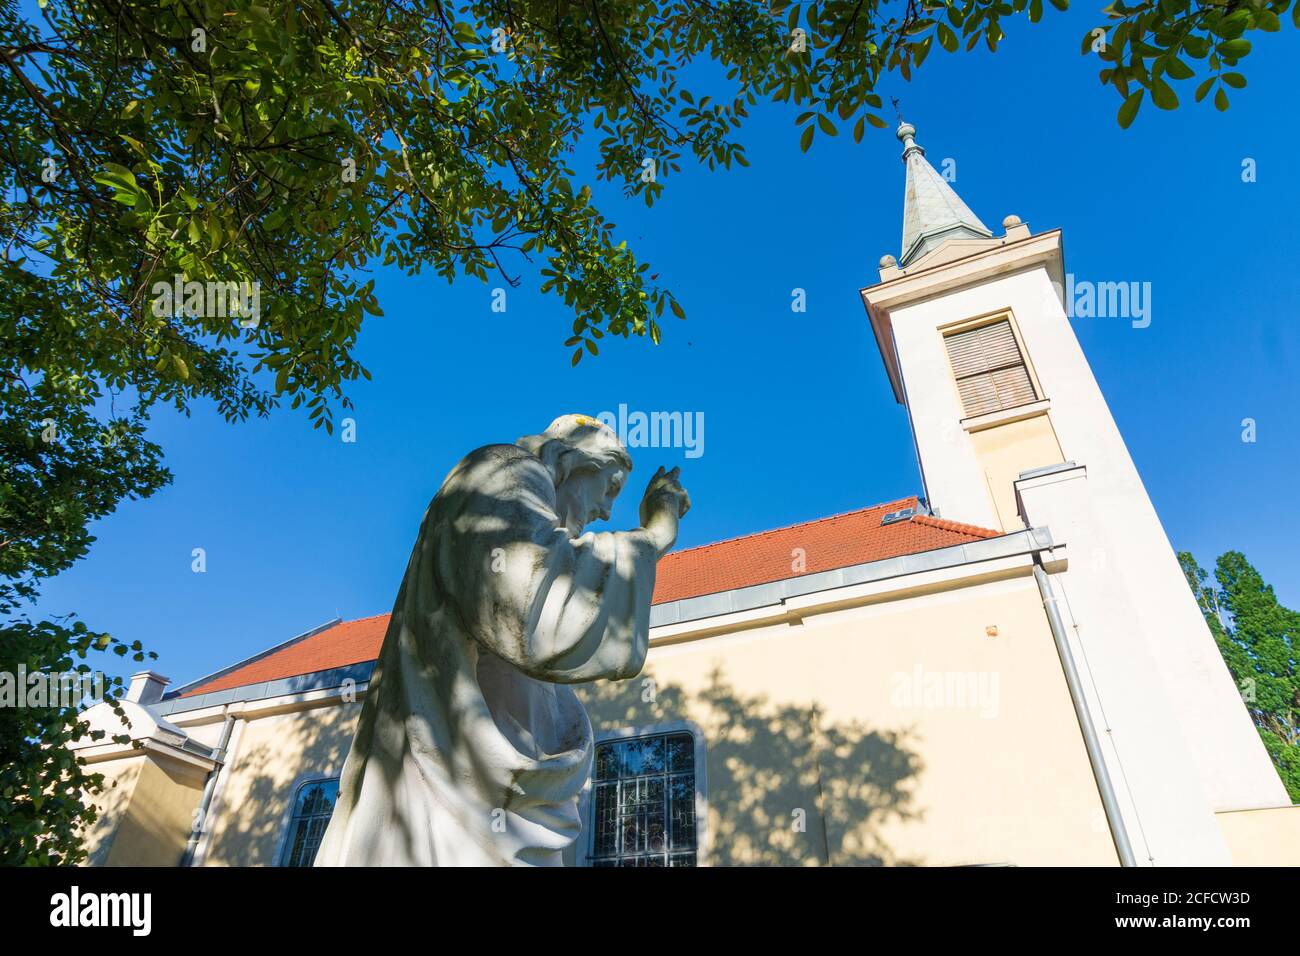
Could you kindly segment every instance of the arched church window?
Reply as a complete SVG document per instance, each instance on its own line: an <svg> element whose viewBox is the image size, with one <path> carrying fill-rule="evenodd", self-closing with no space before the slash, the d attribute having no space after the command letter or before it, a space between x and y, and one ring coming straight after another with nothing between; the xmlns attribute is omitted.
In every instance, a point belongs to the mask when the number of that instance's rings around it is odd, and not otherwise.
<svg viewBox="0 0 1300 956"><path fill-rule="evenodd" d="M294 804L281 865L288 867L310 867L313 862L336 802L339 788L339 778L313 780L301 785L294 796Z"/></svg>
<svg viewBox="0 0 1300 956"><path fill-rule="evenodd" d="M696 866L697 856L695 738L690 732L645 735L603 742L597 745L593 771L592 830L589 863L593 866Z"/></svg>

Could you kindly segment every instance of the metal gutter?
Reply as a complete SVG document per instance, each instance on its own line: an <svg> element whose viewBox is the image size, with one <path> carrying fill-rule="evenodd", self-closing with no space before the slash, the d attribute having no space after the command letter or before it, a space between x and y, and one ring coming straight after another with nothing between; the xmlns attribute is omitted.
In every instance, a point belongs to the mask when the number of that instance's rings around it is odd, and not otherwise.
<svg viewBox="0 0 1300 956"><path fill-rule="evenodd" d="M796 576L772 582L656 605L651 609L650 627L655 628L780 604L788 599L843 587L874 582L921 572L946 569L979 562L1049 550L1055 545L1047 528L1035 528L973 542L820 572Z"/></svg>
<svg viewBox="0 0 1300 956"><path fill-rule="evenodd" d="M368 681L375 665L374 660L356 664L268 681L264 681L227 689L184 697L170 697L150 706L156 713L167 715L182 713L244 701L258 700L341 687L348 679L359 685Z"/></svg>

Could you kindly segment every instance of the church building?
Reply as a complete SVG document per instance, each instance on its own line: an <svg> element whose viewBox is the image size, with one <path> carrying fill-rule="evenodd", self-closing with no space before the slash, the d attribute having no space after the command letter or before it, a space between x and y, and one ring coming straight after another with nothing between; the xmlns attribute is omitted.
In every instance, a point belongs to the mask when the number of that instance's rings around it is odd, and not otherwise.
<svg viewBox="0 0 1300 956"><path fill-rule="evenodd" d="M922 493L846 513L670 553L658 564L646 670L633 680L580 685L597 741L592 774L581 798L582 832L566 862L586 866L806 865L1300 865L1300 806L1292 806L1186 583L1172 548L1066 315L1062 232L1035 232L1011 215L996 236L929 164L910 124L899 126L906 180L902 254L881 259L878 279L859 293L894 394L909 416L921 472ZM326 624L213 674L176 687L149 670L133 677L125 704L135 746L85 740L78 753L108 781L89 840L92 865L310 866L327 821L389 615ZM103 703L86 713L92 727L123 732Z"/></svg>

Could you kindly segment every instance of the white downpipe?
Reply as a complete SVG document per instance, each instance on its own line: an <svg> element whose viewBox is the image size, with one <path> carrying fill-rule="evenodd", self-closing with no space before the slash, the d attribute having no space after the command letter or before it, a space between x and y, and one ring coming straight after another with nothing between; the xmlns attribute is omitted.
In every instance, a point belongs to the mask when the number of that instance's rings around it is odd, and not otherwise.
<svg viewBox="0 0 1300 956"><path fill-rule="evenodd" d="M1070 695L1083 736L1089 760L1096 780L1111 833L1122 866L1129 867L1137 866L1131 843L1124 825L1115 791L1102 754L1100 743L1087 703L1049 577L1037 560L1033 570L1061 662Z"/></svg>

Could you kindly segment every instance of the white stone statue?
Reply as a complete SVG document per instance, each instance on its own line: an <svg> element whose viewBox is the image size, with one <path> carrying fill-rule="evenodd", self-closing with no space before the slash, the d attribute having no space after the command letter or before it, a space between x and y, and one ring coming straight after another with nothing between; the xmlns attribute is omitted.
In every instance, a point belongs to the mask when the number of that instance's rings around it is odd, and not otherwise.
<svg viewBox="0 0 1300 956"><path fill-rule="evenodd" d="M337 803L314 865L560 865L562 851L579 836L577 798L591 770L593 739L588 716L569 683L637 676L646 658L656 562L675 543L679 519L691 505L675 469L654 474L641 501L641 528L624 532L583 532L589 521L606 519L633 463L613 431L592 417L569 415L557 419L544 433L477 449L453 469L428 507L402 583L342 775Z"/></svg>

